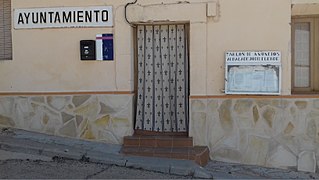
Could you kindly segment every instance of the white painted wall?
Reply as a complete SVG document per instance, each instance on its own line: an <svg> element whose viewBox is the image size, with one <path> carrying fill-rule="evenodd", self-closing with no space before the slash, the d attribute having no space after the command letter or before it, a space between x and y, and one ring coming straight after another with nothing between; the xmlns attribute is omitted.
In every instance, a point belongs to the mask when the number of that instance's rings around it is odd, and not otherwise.
<svg viewBox="0 0 319 180"><path fill-rule="evenodd" d="M12 0L12 9L24 8L69 6L73 7L106 5L113 6L114 28L81 28L13 30L13 61L0 61L0 68L0 92L51 92L96 91L134 91L134 67L133 32L131 27L126 22L124 18L124 8L125 4L132 1L116 0L89 0L57 0L53 1L45 0ZM138 0L137 4L128 8L128 19L135 22L166 21L190 22L190 81L191 95L223 95L224 83L224 52L231 50L276 50L281 51L283 72L282 94L290 94L290 32L291 0L215 0L211 1L205 0L189 0L189 3L180 3L176 0ZM90 62L80 61L79 42L85 39L95 39L95 34L114 33L115 60L110 62ZM216 17L206 17L207 2L214 2L216 6Z"/></svg>

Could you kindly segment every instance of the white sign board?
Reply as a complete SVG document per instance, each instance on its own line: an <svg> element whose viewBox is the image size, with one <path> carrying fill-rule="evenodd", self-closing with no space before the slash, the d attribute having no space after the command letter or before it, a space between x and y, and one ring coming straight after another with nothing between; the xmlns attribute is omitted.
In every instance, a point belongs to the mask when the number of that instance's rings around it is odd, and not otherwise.
<svg viewBox="0 0 319 180"><path fill-rule="evenodd" d="M226 94L280 94L281 84L281 53L278 51L241 51L239 52L226 52L226 68L225 77L226 75L225 90Z"/></svg>
<svg viewBox="0 0 319 180"><path fill-rule="evenodd" d="M54 28L77 27L113 27L113 19L112 6L97 6L95 7L68 7L46 8L14 9L14 28L17 29L43 28Z"/></svg>

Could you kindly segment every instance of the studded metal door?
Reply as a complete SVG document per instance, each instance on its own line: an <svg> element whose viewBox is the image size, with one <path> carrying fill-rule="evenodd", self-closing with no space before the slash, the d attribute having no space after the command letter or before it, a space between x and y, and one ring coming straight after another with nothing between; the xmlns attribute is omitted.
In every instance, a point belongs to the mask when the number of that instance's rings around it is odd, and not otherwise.
<svg viewBox="0 0 319 180"><path fill-rule="evenodd" d="M188 82L188 54L186 25L139 25L137 28L137 41L138 63L138 86L136 118L136 123L135 128L141 130L163 132L188 132L188 97L189 93Z"/></svg>

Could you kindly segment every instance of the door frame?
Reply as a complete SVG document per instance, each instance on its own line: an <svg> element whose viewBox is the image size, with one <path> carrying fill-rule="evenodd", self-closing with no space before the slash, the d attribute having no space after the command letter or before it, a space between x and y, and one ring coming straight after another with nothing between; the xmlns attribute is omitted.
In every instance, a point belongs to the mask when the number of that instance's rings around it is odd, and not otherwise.
<svg viewBox="0 0 319 180"><path fill-rule="evenodd" d="M133 62L134 66L134 91L133 106L134 104L133 113L133 126L135 134L153 135L155 134L176 135L188 135L188 134L190 130L190 111L189 107L190 107L189 103L190 97L190 22L188 21L169 21L165 22L155 22L149 23L145 22L134 23L132 27L133 27L133 50L134 58ZM148 25L152 26L161 25L185 25L185 38L187 46L186 49L186 53L187 59L186 57L187 65L187 72L186 76L187 80L186 85L188 89L187 90L188 93L186 98L187 104L185 111L186 116L187 120L187 131L185 132L159 132L153 131L137 130L135 129L136 119L137 106L138 86L138 47L137 42L138 44L137 37L137 27L140 25L146 26Z"/></svg>

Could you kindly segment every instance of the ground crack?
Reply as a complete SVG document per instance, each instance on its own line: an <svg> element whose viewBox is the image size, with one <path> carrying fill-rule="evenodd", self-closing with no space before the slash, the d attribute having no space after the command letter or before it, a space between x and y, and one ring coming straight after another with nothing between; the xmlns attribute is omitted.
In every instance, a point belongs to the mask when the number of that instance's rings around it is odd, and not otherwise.
<svg viewBox="0 0 319 180"><path fill-rule="evenodd" d="M83 162L90 162L90 158L86 156L86 152L84 155L82 155L81 159L78 161Z"/></svg>
<svg viewBox="0 0 319 180"><path fill-rule="evenodd" d="M109 169L111 166L106 167L108 168L101 168L103 169L93 174L86 176L85 179L94 179L94 175L95 176L102 173L103 172Z"/></svg>

